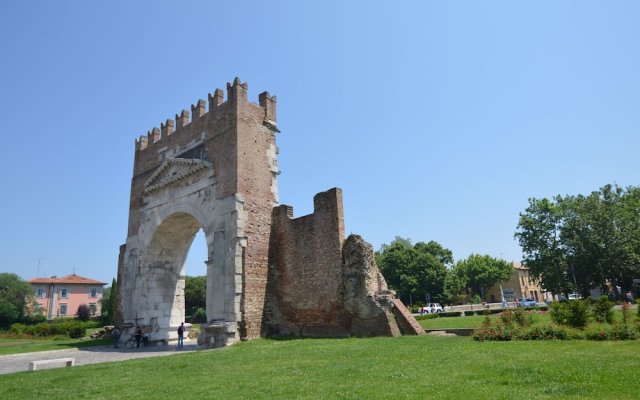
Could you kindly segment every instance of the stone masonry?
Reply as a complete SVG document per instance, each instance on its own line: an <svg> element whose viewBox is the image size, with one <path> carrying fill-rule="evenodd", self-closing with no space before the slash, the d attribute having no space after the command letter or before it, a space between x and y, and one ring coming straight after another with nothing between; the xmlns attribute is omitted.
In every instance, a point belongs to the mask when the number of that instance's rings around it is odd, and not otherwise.
<svg viewBox="0 0 640 400"><path fill-rule="evenodd" d="M130 340L135 329L140 326L154 344L175 340L177 327L184 319L184 263L195 234L202 228L207 244L207 317L211 326L204 332L216 332L215 345L211 336L202 338L202 342L215 347L238 340L268 335L333 336L395 335L400 331L392 313L392 295L375 265L370 247L358 237L345 240L341 191L336 189L316 195L314 215L293 219L291 207L278 206L276 126L276 98L266 92L260 93L258 105L247 100L248 86L237 78L227 88L226 102L222 90L216 89L207 102L200 100L194 105L150 131L136 141L127 241L120 249L118 271L118 322L122 327L124 341Z"/></svg>

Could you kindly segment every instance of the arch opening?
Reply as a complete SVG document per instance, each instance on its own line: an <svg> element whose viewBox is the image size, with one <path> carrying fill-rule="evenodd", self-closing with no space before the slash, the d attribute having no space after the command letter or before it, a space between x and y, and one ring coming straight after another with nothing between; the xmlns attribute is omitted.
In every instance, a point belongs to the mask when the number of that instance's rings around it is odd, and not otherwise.
<svg viewBox="0 0 640 400"><path fill-rule="evenodd" d="M145 326L148 332L154 334L156 340L172 340L177 338L177 327L185 320L187 315L185 289L187 274L187 260L192 251L194 240L201 231L200 239L191 258L200 257L200 265L203 265L202 257L207 255L205 235L200 222L189 213L179 212L166 217L157 228L152 237L140 266L139 275L144 276L139 282L138 291L140 295L136 310L136 325Z"/></svg>

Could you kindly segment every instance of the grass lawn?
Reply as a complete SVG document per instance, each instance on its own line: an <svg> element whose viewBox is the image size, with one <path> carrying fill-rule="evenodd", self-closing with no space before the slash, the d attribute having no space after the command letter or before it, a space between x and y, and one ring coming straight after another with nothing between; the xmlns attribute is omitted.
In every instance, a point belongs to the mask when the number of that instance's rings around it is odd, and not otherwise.
<svg viewBox="0 0 640 400"><path fill-rule="evenodd" d="M78 348L102 345L113 343L111 339L92 339L88 338L76 339L63 338L49 339L44 338L16 339L0 338L0 355L23 353L50 350L57 350L71 348Z"/></svg>
<svg viewBox="0 0 640 400"><path fill-rule="evenodd" d="M638 398L636 380L640 362L640 347L638 341L622 342L559 341L474 342L470 338L454 337L405 336L394 338L291 340L276 341L260 339L242 343L225 349L111 363L20 373L0 376L0 398L13 399L120 399L124 398L147 399L172 398L295 399L511 399L625 399Z"/></svg>
<svg viewBox="0 0 640 400"><path fill-rule="evenodd" d="M96 346L100 345L113 344L112 339L92 339L88 337L92 332L97 330L94 328L90 328L85 332L86 337L78 339L71 339L67 337L41 338L14 338L10 336L0 336L0 355L24 353L51 350L57 350L71 348L78 348Z"/></svg>
<svg viewBox="0 0 640 400"><path fill-rule="evenodd" d="M485 319L485 315L474 315L472 316L450 317L441 317L423 320L418 321L424 329L429 329L463 328L479 328ZM541 323L551 323L551 318L548 312L527 311L530 324ZM620 322L622 321L622 312L619 310L614 310L614 320ZM635 320L638 312L634 309L630 313L631 320ZM499 315L495 314L488 316L493 319L499 317Z"/></svg>

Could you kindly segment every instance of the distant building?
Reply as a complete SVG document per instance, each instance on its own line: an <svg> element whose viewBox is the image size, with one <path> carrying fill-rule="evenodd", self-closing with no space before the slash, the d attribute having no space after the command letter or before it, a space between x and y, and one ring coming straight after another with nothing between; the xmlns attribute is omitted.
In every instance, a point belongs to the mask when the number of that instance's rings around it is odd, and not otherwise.
<svg viewBox="0 0 640 400"><path fill-rule="evenodd" d="M550 294L543 291L539 283L529 275L529 269L521 264L514 262L512 275L510 279L499 283L490 288L486 293L485 299L490 302L501 302L501 287L506 301L511 302L521 298L532 298L538 302L542 302L550 298Z"/></svg>
<svg viewBox="0 0 640 400"><path fill-rule="evenodd" d="M92 316L100 316L100 301L103 295L103 287L106 283L73 274L58 278L57 277L45 278L35 278L28 281L33 287L36 300L41 311L49 320L56 318L75 317L79 304L87 304L90 308Z"/></svg>

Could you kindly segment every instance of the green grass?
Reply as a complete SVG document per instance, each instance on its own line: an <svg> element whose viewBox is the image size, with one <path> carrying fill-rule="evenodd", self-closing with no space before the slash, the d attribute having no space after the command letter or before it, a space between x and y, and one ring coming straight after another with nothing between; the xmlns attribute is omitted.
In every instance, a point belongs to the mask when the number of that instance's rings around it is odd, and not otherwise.
<svg viewBox="0 0 640 400"><path fill-rule="evenodd" d="M470 316L438 318L422 320L418 321L424 329L429 329L463 328L479 328L485 319L485 315L473 315L475 316ZM548 312L526 311L531 324L540 323L551 323L551 318ZM622 320L622 314L621 310L614 310L614 321L621 322ZM636 311L635 309L630 312L631 322L636 320ZM489 316L490 319L499 318L499 315L494 314Z"/></svg>
<svg viewBox="0 0 640 400"><path fill-rule="evenodd" d="M66 337L48 338L34 338L20 339L0 337L0 355L24 353L51 350L56 350L74 348L79 348L110 344L113 344L112 339L91 339L87 337L79 339L71 339Z"/></svg>
<svg viewBox="0 0 640 400"><path fill-rule="evenodd" d="M473 316L455 317L437 318L421 320L419 322L423 328L428 329L463 328L479 328L484 320L486 316L479 316L475 315ZM490 318L494 318L497 316L490 316Z"/></svg>
<svg viewBox="0 0 640 400"><path fill-rule="evenodd" d="M7 332L0 332L0 355L14 354L43 351L52 350L56 350L72 348L79 348L111 344L113 343L112 339L92 339L88 336L99 329L95 328L88 328L85 332L85 337L73 339L64 336L48 337L25 337L17 338Z"/></svg>
<svg viewBox="0 0 640 400"><path fill-rule="evenodd" d="M199 398L266 399L488 399L624 399L637 398L636 375L640 365L640 347L638 342L543 341L537 342L475 342L468 338L452 337L406 336L395 338L292 340L277 341L260 339L242 343L222 350L205 351L121 362L22 373L0 376L0 398L13 399L120 399Z"/></svg>

